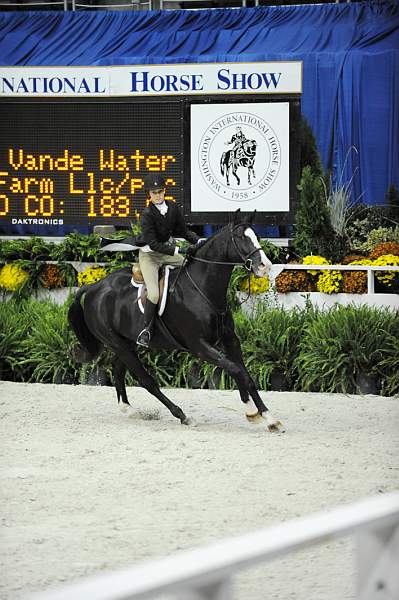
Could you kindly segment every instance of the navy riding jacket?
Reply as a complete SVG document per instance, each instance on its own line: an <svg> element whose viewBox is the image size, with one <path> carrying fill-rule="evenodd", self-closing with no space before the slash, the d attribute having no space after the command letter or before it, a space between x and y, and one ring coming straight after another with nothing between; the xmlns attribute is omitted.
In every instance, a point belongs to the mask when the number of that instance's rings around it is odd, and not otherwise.
<svg viewBox="0 0 399 600"><path fill-rule="evenodd" d="M174 255L176 245L175 241L170 239L176 237L183 238L193 244L197 242L199 237L196 233L188 229L178 206L174 202L165 200L169 210L163 216L156 206L151 203L143 212L141 218L141 223L142 233L136 239L136 245L149 245L152 250L163 254Z"/></svg>

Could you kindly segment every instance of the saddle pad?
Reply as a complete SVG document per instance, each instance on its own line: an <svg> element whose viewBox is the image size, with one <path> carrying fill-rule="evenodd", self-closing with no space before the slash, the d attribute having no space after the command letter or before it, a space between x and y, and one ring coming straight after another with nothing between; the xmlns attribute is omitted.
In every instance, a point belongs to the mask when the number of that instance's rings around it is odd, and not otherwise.
<svg viewBox="0 0 399 600"><path fill-rule="evenodd" d="M164 276L164 286L162 296L158 304L158 315L161 316L165 309L167 298L169 284L169 276L170 270L176 268L171 265L165 265ZM136 283L132 276L131 280L131 284L138 289L138 305L140 310L144 315L144 307L141 300L141 294L144 284L140 283Z"/></svg>

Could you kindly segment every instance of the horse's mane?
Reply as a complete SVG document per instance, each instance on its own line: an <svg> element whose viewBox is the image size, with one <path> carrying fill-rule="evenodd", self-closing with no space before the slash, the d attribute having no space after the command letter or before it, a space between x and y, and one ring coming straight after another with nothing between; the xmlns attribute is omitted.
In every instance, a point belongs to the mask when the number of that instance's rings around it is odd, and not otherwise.
<svg viewBox="0 0 399 600"><path fill-rule="evenodd" d="M226 225L221 229L212 234L211 236L198 242L194 249L191 253L191 256L195 256L199 250L210 243L213 239L221 234L229 225Z"/></svg>
<svg viewBox="0 0 399 600"><path fill-rule="evenodd" d="M216 237L220 235L226 230L232 226L232 222L230 222L219 230L206 239L202 239L195 247L193 251L191 252L191 256L196 256L197 252L202 248L207 245ZM248 222L240 222L242 223L237 223L237 225L241 225L251 227L253 225Z"/></svg>

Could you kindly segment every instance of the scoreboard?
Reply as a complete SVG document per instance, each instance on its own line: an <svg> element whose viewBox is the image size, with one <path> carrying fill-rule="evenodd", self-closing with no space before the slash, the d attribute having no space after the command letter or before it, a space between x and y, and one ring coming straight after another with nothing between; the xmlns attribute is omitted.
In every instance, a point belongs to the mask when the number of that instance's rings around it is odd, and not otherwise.
<svg viewBox="0 0 399 600"><path fill-rule="evenodd" d="M258 211L257 223L281 225L292 222L296 208L300 163L300 101L298 96L290 98L276 94L266 102L263 96L217 95L94 98L1 98L0 106L0 231L15 226L41 226L56 233L64 226L90 226L108 224L126 228L139 220L147 202L144 190L144 177L149 172L161 172L167 183L166 198L178 204L190 224L215 224L228 222L229 214L239 208L244 212ZM239 159L233 142L235 133L240 129L256 147L256 159Z"/></svg>
<svg viewBox="0 0 399 600"><path fill-rule="evenodd" d="M0 223L37 225L110 224L125 226L138 219L146 203L143 186L145 174L152 171L162 173L167 183L167 198L183 205L182 191L183 183L183 123L182 100L124 102L100 100L96 102L58 99L54 101L2 101L0 106L2 111L0 143Z"/></svg>

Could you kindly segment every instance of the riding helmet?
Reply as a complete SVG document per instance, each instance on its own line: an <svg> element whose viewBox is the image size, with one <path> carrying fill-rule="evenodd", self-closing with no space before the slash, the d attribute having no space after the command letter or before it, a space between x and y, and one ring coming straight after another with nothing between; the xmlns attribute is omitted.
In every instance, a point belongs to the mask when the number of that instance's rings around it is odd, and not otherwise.
<svg viewBox="0 0 399 600"><path fill-rule="evenodd" d="M159 173L153 172L154 173L149 173L145 176L144 183L144 189L148 191L149 190L151 190L162 189L166 187L166 183L164 178Z"/></svg>

